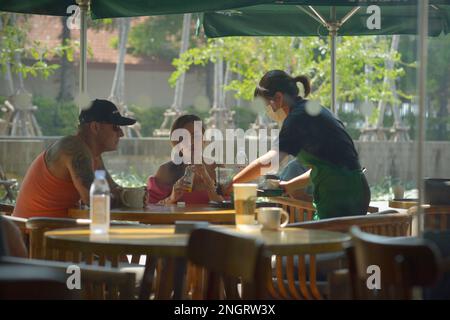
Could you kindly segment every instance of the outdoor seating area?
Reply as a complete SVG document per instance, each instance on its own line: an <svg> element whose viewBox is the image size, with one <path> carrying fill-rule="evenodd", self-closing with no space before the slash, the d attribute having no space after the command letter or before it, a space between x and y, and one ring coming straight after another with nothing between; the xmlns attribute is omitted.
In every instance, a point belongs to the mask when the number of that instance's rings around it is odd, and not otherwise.
<svg viewBox="0 0 450 320"><path fill-rule="evenodd" d="M450 0L365 1L177 0L57 0L35 1L0 1L0 253L0 300L131 300L151 304L150 315L215 317L216 300L228 300L232 316L253 313L253 307L269 308L267 313L280 316L291 306L298 316L304 305L319 309L331 300L345 309L349 307L341 300L423 300L450 300L450 28Z"/></svg>

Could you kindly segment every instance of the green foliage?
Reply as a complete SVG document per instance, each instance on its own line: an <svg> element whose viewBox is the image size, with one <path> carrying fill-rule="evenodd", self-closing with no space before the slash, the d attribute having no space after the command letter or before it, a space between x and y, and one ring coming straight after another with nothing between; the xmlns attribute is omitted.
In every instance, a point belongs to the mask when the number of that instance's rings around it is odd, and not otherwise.
<svg viewBox="0 0 450 320"><path fill-rule="evenodd" d="M180 46L183 16L184 15L168 15L166 16L155 16L147 18L144 22L132 27L130 31L128 43L130 49L130 53L138 55L157 56L165 58L172 59L178 55ZM191 43L202 41L195 36L194 32L191 31Z"/></svg>
<svg viewBox="0 0 450 320"><path fill-rule="evenodd" d="M135 105L130 105L129 108L134 114L134 117L138 120L141 125L141 134L145 137L149 137L153 136L153 131L161 126L164 118L164 113L169 107L142 107Z"/></svg>
<svg viewBox="0 0 450 320"><path fill-rule="evenodd" d="M33 104L37 106L38 110L35 114L37 122L41 127L44 136L62 136L74 134L76 133L78 124L78 108L74 102L58 103L56 100L44 97L35 96L33 99Z"/></svg>
<svg viewBox="0 0 450 320"><path fill-rule="evenodd" d="M9 64L13 73L21 73L25 78L29 76L47 78L55 72L59 68L59 64L52 64L48 63L49 59L56 56L61 57L66 51L68 56L73 58L73 53L76 43L67 43L63 46L59 45L51 48L46 46L38 41L31 41L26 37L31 27L27 22L26 16L22 15L16 15L20 18L16 20L12 19L13 14L1 13L0 17L3 27L0 31L0 63L1 67L0 72L5 73L7 64ZM24 59L29 59L32 61L28 65L23 62ZM22 59L16 59L17 55Z"/></svg>
<svg viewBox="0 0 450 320"><path fill-rule="evenodd" d="M194 107L196 106L187 106L183 111L187 114L193 114L198 116L202 121L206 121L206 120L210 115L209 110L199 110L201 109Z"/></svg>
<svg viewBox="0 0 450 320"><path fill-rule="evenodd" d="M140 174L132 167L131 167L129 172L126 173L121 171L121 172L110 171L111 176L116 183L123 187L141 187L147 184L147 177Z"/></svg>
<svg viewBox="0 0 450 320"><path fill-rule="evenodd" d="M169 81L173 86L181 73L186 72L192 65L205 65L209 62L213 62L221 56L229 64L232 72L241 76L241 80L232 80L225 89L233 91L236 97L251 100L255 85L266 71L273 69L289 69L293 75L304 74L312 80L312 99L318 99L324 106L329 106L331 94L330 55L327 39L316 37L307 38L275 37L231 37L220 39L211 39L203 46L190 49L179 58L174 60L173 64L176 68ZM353 101L368 98L373 101L377 101L382 98L388 102L394 102L394 96L387 84L382 81L386 77L393 80L403 76L404 71L400 63L401 55L397 52L391 53L389 49L390 39L386 37L342 37L337 49L338 101ZM385 63L388 58L395 62L395 67L390 71L386 70ZM363 66L368 66L372 71L366 74ZM404 96L403 92L397 94Z"/></svg>
<svg viewBox="0 0 450 320"><path fill-rule="evenodd" d="M232 108L232 109L235 113L234 117L235 123L236 128L241 128L245 130L249 129L250 125L255 122L256 118L257 118L257 114L248 107L237 107L237 106Z"/></svg>
<svg viewBox="0 0 450 320"><path fill-rule="evenodd" d="M382 180L374 184L370 187L371 193L371 201L380 201L389 200L393 198L393 186L400 184L404 187L405 191L404 198L417 198L417 192L415 186L415 181L408 181L404 182L394 178L390 177L384 177Z"/></svg>
<svg viewBox="0 0 450 320"><path fill-rule="evenodd" d="M345 112L339 111L339 115L338 113L339 118L344 124L346 126L346 130L349 134L353 140L358 140L361 133L360 128L355 127L355 124L360 123L364 121L364 117L362 114L355 112Z"/></svg>

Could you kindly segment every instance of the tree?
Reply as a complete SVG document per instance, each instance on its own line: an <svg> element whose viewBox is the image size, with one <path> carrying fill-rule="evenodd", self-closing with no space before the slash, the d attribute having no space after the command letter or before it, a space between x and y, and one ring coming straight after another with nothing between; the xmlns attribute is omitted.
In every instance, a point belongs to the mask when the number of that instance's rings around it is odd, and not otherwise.
<svg viewBox="0 0 450 320"><path fill-rule="evenodd" d="M217 58L222 58L228 63L232 72L240 76L233 79L224 89L234 91L236 97L251 101L255 86L265 72L272 69L290 69L293 75L305 74L312 80L312 99L317 99L325 106L329 106L331 94L330 69L330 52L327 38L313 37L299 39L298 45L289 37L229 37L231 38L212 39L202 46L190 49L179 58L174 60L176 70L169 79L172 86L180 75L194 65L205 65L209 62L215 62ZM385 83L383 79L395 79L404 75L404 70L399 64L401 56L398 52L389 50L390 39L386 38L364 37L341 37L337 49L338 100L342 102L368 99L374 101L384 100L388 102L393 102L395 97L390 90L389 82ZM385 60L391 60L394 66L391 70L386 70ZM368 75L363 71L366 64L372 70ZM404 93L397 89L397 94L405 98ZM366 83L366 76L370 81Z"/></svg>
<svg viewBox="0 0 450 320"><path fill-rule="evenodd" d="M27 15L22 15L2 13L0 17L2 21L2 28L0 28L0 63L2 67L1 72L7 74L9 69L12 74L20 74L25 78L29 76L47 78L59 68L59 65L54 63L48 63L49 59L56 56L61 56L66 52L70 52L71 48L64 46L59 46L51 48L46 47L40 41L32 41L26 37L30 27L27 22ZM28 64L23 62L26 58L29 61Z"/></svg>
<svg viewBox="0 0 450 320"><path fill-rule="evenodd" d="M182 15L167 15L165 16L154 16L146 18L142 23L137 24L131 28L129 38L129 48L131 54L170 59L177 58L181 44L183 17ZM197 37L193 31L195 28L194 21L192 21L189 43L198 45L204 42L203 38Z"/></svg>

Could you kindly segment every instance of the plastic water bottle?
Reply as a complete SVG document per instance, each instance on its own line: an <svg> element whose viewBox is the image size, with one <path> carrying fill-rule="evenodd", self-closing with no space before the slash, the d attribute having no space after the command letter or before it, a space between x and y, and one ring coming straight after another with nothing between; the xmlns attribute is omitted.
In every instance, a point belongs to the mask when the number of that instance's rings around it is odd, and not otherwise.
<svg viewBox="0 0 450 320"><path fill-rule="evenodd" d="M98 234L106 234L109 232L110 220L110 191L108 183L106 179L106 174L104 170L96 170L95 173L95 179L92 184L90 190L90 216L91 222L90 227L91 233Z"/></svg>

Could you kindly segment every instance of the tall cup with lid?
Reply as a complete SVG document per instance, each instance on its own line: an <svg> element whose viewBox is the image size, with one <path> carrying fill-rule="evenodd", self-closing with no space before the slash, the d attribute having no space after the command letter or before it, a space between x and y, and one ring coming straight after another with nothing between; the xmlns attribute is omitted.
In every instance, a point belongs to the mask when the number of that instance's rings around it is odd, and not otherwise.
<svg viewBox="0 0 450 320"><path fill-rule="evenodd" d="M240 184L233 184L233 190L234 206L236 214L235 217L236 225L238 229L244 229L247 227L251 227L255 226L256 222L255 215L256 204L257 190L257 184L249 183L244 183Z"/></svg>

